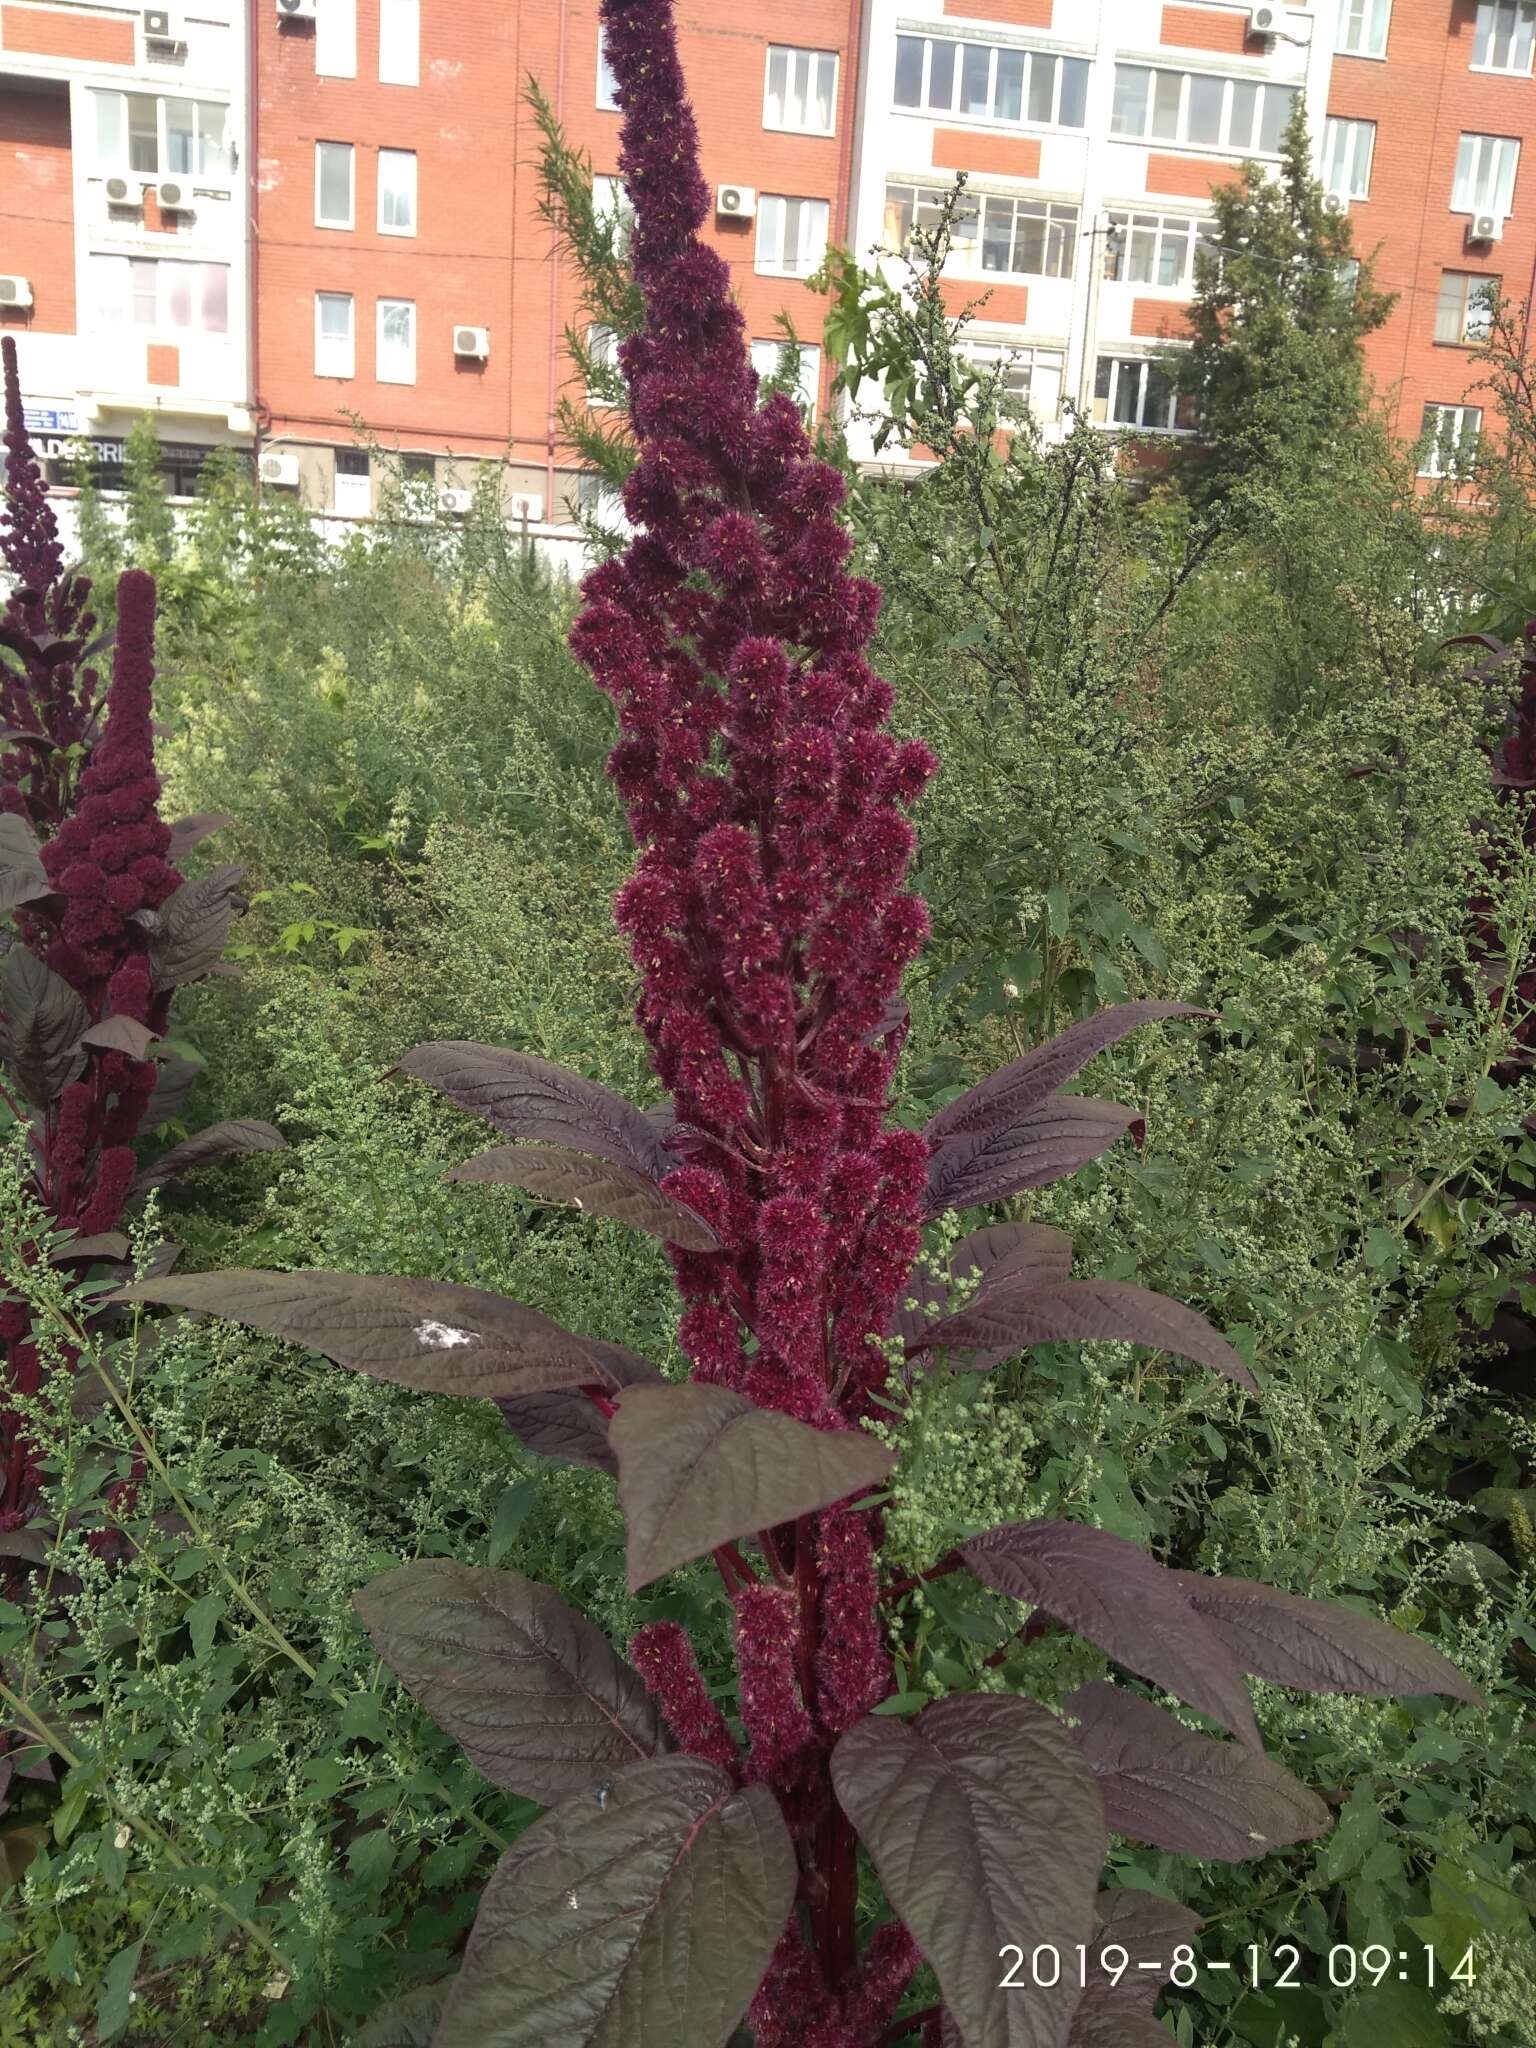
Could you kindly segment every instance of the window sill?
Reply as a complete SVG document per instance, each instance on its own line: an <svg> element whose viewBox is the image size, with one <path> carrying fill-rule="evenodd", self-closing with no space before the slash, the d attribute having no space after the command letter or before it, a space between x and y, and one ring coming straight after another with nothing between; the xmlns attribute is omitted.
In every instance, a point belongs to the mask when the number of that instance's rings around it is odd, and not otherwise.
<svg viewBox="0 0 1536 2048"><path fill-rule="evenodd" d="M1532 68L1520 69L1504 66L1480 65L1473 63L1468 66L1469 73L1489 77L1502 77L1520 81L1530 81L1536 73Z"/></svg>
<svg viewBox="0 0 1536 2048"><path fill-rule="evenodd" d="M1002 119L997 117L951 110L893 105L892 113L939 122L962 124L977 131L1008 135L1044 135L1083 136L1088 133L1088 123L1069 126L1061 123Z"/></svg>
<svg viewBox="0 0 1536 2048"><path fill-rule="evenodd" d="M313 224L318 231L351 232L355 231L355 221L350 221L343 223L317 219Z"/></svg>
<svg viewBox="0 0 1536 2048"><path fill-rule="evenodd" d="M410 228L391 227L380 224L376 231L382 236L400 239L417 239L417 231L414 227Z"/></svg>
<svg viewBox="0 0 1536 2048"><path fill-rule="evenodd" d="M1388 53L1385 49L1379 52L1355 51L1337 49L1334 54L1336 58L1352 58L1361 61L1369 61L1383 63L1388 62Z"/></svg>
<svg viewBox="0 0 1536 2048"><path fill-rule="evenodd" d="M796 135L812 139L836 139L836 127L823 130L789 124L771 122L765 117L762 123L764 132Z"/></svg>

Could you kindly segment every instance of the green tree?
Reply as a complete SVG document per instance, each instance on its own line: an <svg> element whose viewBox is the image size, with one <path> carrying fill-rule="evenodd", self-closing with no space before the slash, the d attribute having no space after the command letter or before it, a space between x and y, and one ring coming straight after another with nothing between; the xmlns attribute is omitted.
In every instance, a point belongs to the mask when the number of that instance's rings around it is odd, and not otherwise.
<svg viewBox="0 0 1536 2048"><path fill-rule="evenodd" d="M1194 400L1201 431L1176 466L1184 488L1197 504L1225 499L1236 517L1246 489L1275 484L1289 472L1349 462L1354 431L1369 415L1369 394L1361 343L1387 319L1394 299L1374 287L1370 262L1356 254L1348 213L1334 210L1309 166L1309 139L1300 100L1283 140L1279 172L1248 162L1235 182L1214 192L1214 249L1197 259L1196 298L1189 312L1193 346L1179 352L1171 365L1180 389Z"/></svg>

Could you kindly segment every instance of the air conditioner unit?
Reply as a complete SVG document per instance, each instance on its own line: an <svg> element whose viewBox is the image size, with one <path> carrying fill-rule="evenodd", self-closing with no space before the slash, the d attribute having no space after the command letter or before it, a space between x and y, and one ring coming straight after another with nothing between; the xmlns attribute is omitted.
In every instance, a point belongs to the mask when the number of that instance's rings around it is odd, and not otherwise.
<svg viewBox="0 0 1536 2048"><path fill-rule="evenodd" d="M542 523L544 516L544 501L542 496L527 494L513 494L508 501L509 510L511 518L521 523L537 524Z"/></svg>
<svg viewBox="0 0 1536 2048"><path fill-rule="evenodd" d="M1249 8L1247 32L1250 36L1273 36L1281 31L1283 9L1275 5L1263 5Z"/></svg>
<svg viewBox="0 0 1536 2048"><path fill-rule="evenodd" d="M182 212L191 210L191 189L185 182L175 179L162 179L155 185L155 194L158 206L162 212Z"/></svg>
<svg viewBox="0 0 1536 2048"><path fill-rule="evenodd" d="M0 307L19 309L31 308L34 304L34 296L30 280L26 276L0 274Z"/></svg>
<svg viewBox="0 0 1536 2048"><path fill-rule="evenodd" d="M142 204L142 189L137 182L121 176L111 176L104 181L104 191L106 202L111 206L139 208Z"/></svg>
<svg viewBox="0 0 1536 2048"><path fill-rule="evenodd" d="M1467 239L1473 242L1496 242L1502 238L1505 217L1489 212L1474 215L1468 226Z"/></svg>
<svg viewBox="0 0 1536 2048"><path fill-rule="evenodd" d="M280 21L304 21L313 22L317 19L318 9L318 0L276 0L277 15Z"/></svg>
<svg viewBox="0 0 1536 2048"><path fill-rule="evenodd" d="M185 40L179 20L169 10L145 10L141 15L143 37L146 44L182 44Z"/></svg>
<svg viewBox="0 0 1536 2048"><path fill-rule="evenodd" d="M1333 191L1325 194L1324 203L1329 211L1338 214L1348 213L1350 203L1349 196L1345 193Z"/></svg>
<svg viewBox="0 0 1536 2048"><path fill-rule="evenodd" d="M490 351L488 330L480 327L466 326L455 326L453 334L453 350L456 357L484 361L488 359Z"/></svg>
<svg viewBox="0 0 1536 2048"><path fill-rule="evenodd" d="M439 494L440 508L448 515L467 515L473 506L473 491L460 487L444 487Z"/></svg>
<svg viewBox="0 0 1536 2048"><path fill-rule="evenodd" d="M297 455L289 451L271 451L261 455L258 466L259 479L264 484L295 487L299 484L299 464Z"/></svg>
<svg viewBox="0 0 1536 2048"><path fill-rule="evenodd" d="M757 195L755 189L735 184L722 184L716 189L716 217L732 219L750 219L755 216Z"/></svg>

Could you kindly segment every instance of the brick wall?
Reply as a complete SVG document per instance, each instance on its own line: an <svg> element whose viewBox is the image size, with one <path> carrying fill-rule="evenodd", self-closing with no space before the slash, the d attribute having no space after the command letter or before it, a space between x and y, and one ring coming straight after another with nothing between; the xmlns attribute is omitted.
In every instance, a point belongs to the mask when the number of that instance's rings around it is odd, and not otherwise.
<svg viewBox="0 0 1536 2048"><path fill-rule="evenodd" d="M1247 36L1247 9L1213 8L1185 5L1167 5L1162 9L1160 39L1162 45L1229 54L1262 55L1268 46L1265 38Z"/></svg>
<svg viewBox="0 0 1536 2048"><path fill-rule="evenodd" d="M14 81L0 81L0 271L26 276L32 284L36 304L30 311L0 312L0 325L28 325L47 333L73 333L75 326L75 274L69 101L64 89L38 90Z"/></svg>
<svg viewBox="0 0 1536 2048"><path fill-rule="evenodd" d="M962 170L1032 180L1040 176L1041 146L1039 138L939 128L934 132L933 161L935 168Z"/></svg>
<svg viewBox="0 0 1536 2048"><path fill-rule="evenodd" d="M946 15L990 21L1005 25L1049 29L1053 27L1054 0L943 0L942 12Z"/></svg>
<svg viewBox="0 0 1536 2048"><path fill-rule="evenodd" d="M82 60L86 62L132 64L135 56L132 16L111 17L92 12L4 5L0 7L0 51Z"/></svg>

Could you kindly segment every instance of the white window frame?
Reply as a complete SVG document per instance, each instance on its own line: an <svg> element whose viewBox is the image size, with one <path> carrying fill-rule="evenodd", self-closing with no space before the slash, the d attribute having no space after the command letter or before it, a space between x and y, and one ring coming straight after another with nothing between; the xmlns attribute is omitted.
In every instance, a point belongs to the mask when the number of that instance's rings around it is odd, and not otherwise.
<svg viewBox="0 0 1536 2048"><path fill-rule="evenodd" d="M355 227L356 207L356 150L353 144L327 140L317 140L315 147L315 222L317 228L333 230L350 230ZM345 152L347 172L347 206L345 219L330 219L322 213L322 152L337 151Z"/></svg>
<svg viewBox="0 0 1536 2048"><path fill-rule="evenodd" d="M594 213L600 219L614 220L625 226L632 225L635 217L634 204L622 179L616 175L598 173L593 176L592 191Z"/></svg>
<svg viewBox="0 0 1536 2048"><path fill-rule="evenodd" d="M413 385L416 381L417 341L417 302L391 297L380 297L376 302L375 337L375 381L382 383ZM387 311L403 307L409 310L409 369L385 369L386 355L384 328Z"/></svg>
<svg viewBox="0 0 1536 2048"><path fill-rule="evenodd" d="M92 162L101 174L122 173L147 180L164 177L184 179L195 186L229 188L235 176L229 122L231 110L229 101L184 94L147 91L128 88L91 88L95 99ZM222 163L206 170L196 165L186 172L171 168L169 109L172 105L189 109L195 157L201 157L202 115L223 115ZM127 102L131 98L155 102L155 167L132 167ZM102 147L103 110L108 101L116 101L117 145L115 149Z"/></svg>
<svg viewBox="0 0 1536 2048"><path fill-rule="evenodd" d="M1167 374L1166 360L1157 357L1119 354L1109 349L1098 356L1095 365L1095 407L1099 401L1097 389L1101 367L1106 362L1111 364L1110 388L1103 401L1106 407L1106 418L1099 420L1095 411L1094 424L1105 431L1153 433L1172 437L1191 434L1194 429L1176 425L1179 394L1170 377L1169 419L1164 423L1148 422L1144 419L1150 376L1160 372ZM1121 376L1124 371L1131 371L1137 379L1136 420L1126 421L1114 417Z"/></svg>
<svg viewBox="0 0 1536 2048"><path fill-rule="evenodd" d="M1377 124L1373 121L1327 116L1325 123L1321 181L1327 194L1346 201L1369 198Z"/></svg>
<svg viewBox="0 0 1536 2048"><path fill-rule="evenodd" d="M379 83L415 88L420 82L420 0L379 0ZM320 0L321 12L330 1Z"/></svg>
<svg viewBox="0 0 1536 2048"><path fill-rule="evenodd" d="M1202 245L1213 249L1214 217L1184 213L1152 207L1140 208L1115 207L1108 214L1111 231L1118 229L1124 237L1117 249L1105 248L1105 282L1133 287L1139 293L1167 291L1176 294L1187 294L1193 286L1196 256ZM1141 279L1130 274L1132 250L1149 236L1153 243L1153 271L1161 271L1164 248L1172 243L1182 245L1178 278L1167 282L1157 275ZM1122 275L1111 277L1110 266L1113 258L1118 257Z"/></svg>
<svg viewBox="0 0 1536 2048"><path fill-rule="evenodd" d="M419 211L419 167L416 152L391 148L381 148L378 153L377 176L377 230L382 236L415 237L418 231ZM393 165L409 164L409 174L405 182L408 187L410 217L408 225L390 224L385 217L386 183L386 159Z"/></svg>
<svg viewBox="0 0 1536 2048"><path fill-rule="evenodd" d="M1531 76L1536 55L1536 0L1480 0L1474 27L1473 54L1469 69L1505 76ZM1495 62L1494 51L1502 39L1509 62Z"/></svg>
<svg viewBox="0 0 1536 2048"><path fill-rule="evenodd" d="M606 54L604 29L600 22L598 30L597 65L596 73L595 102L598 111L620 112L617 96L617 82Z"/></svg>
<svg viewBox="0 0 1536 2048"><path fill-rule="evenodd" d="M1476 214L1490 212L1507 219L1512 211L1521 147L1519 138L1478 133L1463 132L1459 140L1450 209L1454 213ZM1478 190L1492 190L1492 198L1477 198Z"/></svg>
<svg viewBox="0 0 1536 2048"><path fill-rule="evenodd" d="M1082 133L1086 127L1090 60L1075 53L1035 49L1012 44L998 45L957 36L900 34L897 42L922 42L923 51L917 104L913 105L896 101L894 79L891 87L893 111L903 114L925 114L1014 129L1064 128L1067 133ZM987 57L987 112L977 112L963 107L963 90L967 51L983 51ZM1019 86L1020 112L1017 117L997 112L1002 57L1021 60ZM1061 111L1069 65L1082 66L1084 119L1079 122L1062 123ZM1035 63L1054 66L1051 89L1051 114L1045 120L1029 114ZM933 100L934 49L939 44L954 47L950 94L947 103Z"/></svg>
<svg viewBox="0 0 1536 2048"><path fill-rule="evenodd" d="M793 395L809 420L814 421L820 387L821 365L821 350L818 344L802 343L798 345L799 364L796 389ZM781 338L765 339L752 339L749 345L752 363L761 381L776 373L780 355L785 345Z"/></svg>
<svg viewBox="0 0 1536 2048"><path fill-rule="evenodd" d="M617 346L618 340L616 331L605 323L593 323L588 326L585 337L588 361L592 367L618 370ZM595 390L589 382L586 393L587 405L593 409L603 409L611 406L614 401Z"/></svg>
<svg viewBox="0 0 1536 2048"><path fill-rule="evenodd" d="M801 278L813 275L825 257L830 229L830 210L827 200L804 195L759 194L753 267L760 274ZM792 255L787 246L791 219L795 220L795 247ZM798 216L791 216L791 207L800 208Z"/></svg>
<svg viewBox="0 0 1536 2048"><path fill-rule="evenodd" d="M1001 390L1028 410L1038 427L1050 426L1060 419L1065 395L1066 350L1007 341L968 338L962 348L966 358L980 375L991 376L1001 372ZM1036 373L1043 373L1047 380L1054 379L1055 405L1044 410L1035 402Z"/></svg>
<svg viewBox="0 0 1536 2048"><path fill-rule="evenodd" d="M356 309L354 296L350 293L316 291L314 308L314 372L317 377L353 379L356 373ZM348 329L344 345L340 337L325 335L322 314L324 302L346 305L348 313Z"/></svg>
<svg viewBox="0 0 1536 2048"><path fill-rule="evenodd" d="M340 516L358 518L370 517L373 509L371 463L366 450L350 448L334 450L332 510ZM362 458L364 466L361 471L343 471L338 464L342 455Z"/></svg>
<svg viewBox="0 0 1536 2048"><path fill-rule="evenodd" d="M1281 148L1266 149L1262 143L1268 95L1282 96L1292 103L1279 129L1282 136L1300 89L1281 81L1263 80L1173 66L1120 60L1115 65L1116 94L1122 73L1143 72L1150 75L1141 128L1117 125L1111 111L1110 138L1121 141L1139 141L1250 158L1277 158ZM1221 85L1222 93L1218 140L1195 140L1189 135L1192 81L1196 78ZM1179 79L1177 118L1173 134L1158 133L1154 127L1157 88L1155 81L1161 74ZM1253 122L1247 141L1233 136L1234 110L1238 89L1252 86L1256 91Z"/></svg>
<svg viewBox="0 0 1536 2048"><path fill-rule="evenodd" d="M1447 268L1442 270L1440 287L1436 300L1434 342L1437 346L1479 348L1485 346L1490 336L1492 317L1502 295L1502 276ZM1487 305L1486 324L1480 334L1469 333L1469 323L1473 300L1481 292ZM1455 335L1445 335L1440 332L1442 315L1448 305L1454 305L1457 314ZM1459 288L1454 300L1449 297L1446 287L1453 279Z"/></svg>
<svg viewBox="0 0 1536 2048"><path fill-rule="evenodd" d="M1391 13L1391 0L1339 0L1336 54L1379 60L1387 58Z"/></svg>
<svg viewBox="0 0 1536 2048"><path fill-rule="evenodd" d="M105 313L104 331L117 334L125 327L141 337L183 344L190 338L221 341L229 335L231 265L204 259L93 252L89 259L92 274L94 310L98 318ZM188 278L190 319L182 324L170 317L171 290L178 272L195 273ZM223 327L206 324L209 273L222 273L224 321ZM141 293L135 278L135 266L153 271L153 319L140 319L137 314ZM103 284L111 284L113 303L108 306Z"/></svg>
<svg viewBox="0 0 1536 2048"><path fill-rule="evenodd" d="M1427 441L1418 472L1421 477L1442 478L1457 473L1458 464L1446 465L1445 456L1459 457L1465 448L1469 455L1475 456L1481 433L1483 411L1482 407L1456 403L1431 403L1425 405L1421 439L1433 434L1434 438ZM1448 419L1455 423L1448 437L1444 431ZM1432 427L1430 415L1436 415Z"/></svg>
<svg viewBox="0 0 1536 2048"><path fill-rule="evenodd" d="M839 53L803 46L770 44L766 53L762 125L766 131L795 133L829 137L836 134L840 77ZM828 66L832 76L827 92L828 118L825 126L811 118L819 97L815 87ZM774 119L772 83L775 61L782 58L785 80L782 97L782 118ZM797 120L792 117L796 105L803 109L803 118ZM798 75L803 73L803 85L796 89Z"/></svg>
<svg viewBox="0 0 1536 2048"><path fill-rule="evenodd" d="M316 76L351 78L357 77L357 0L322 0L317 10L314 44L314 63Z"/></svg>

